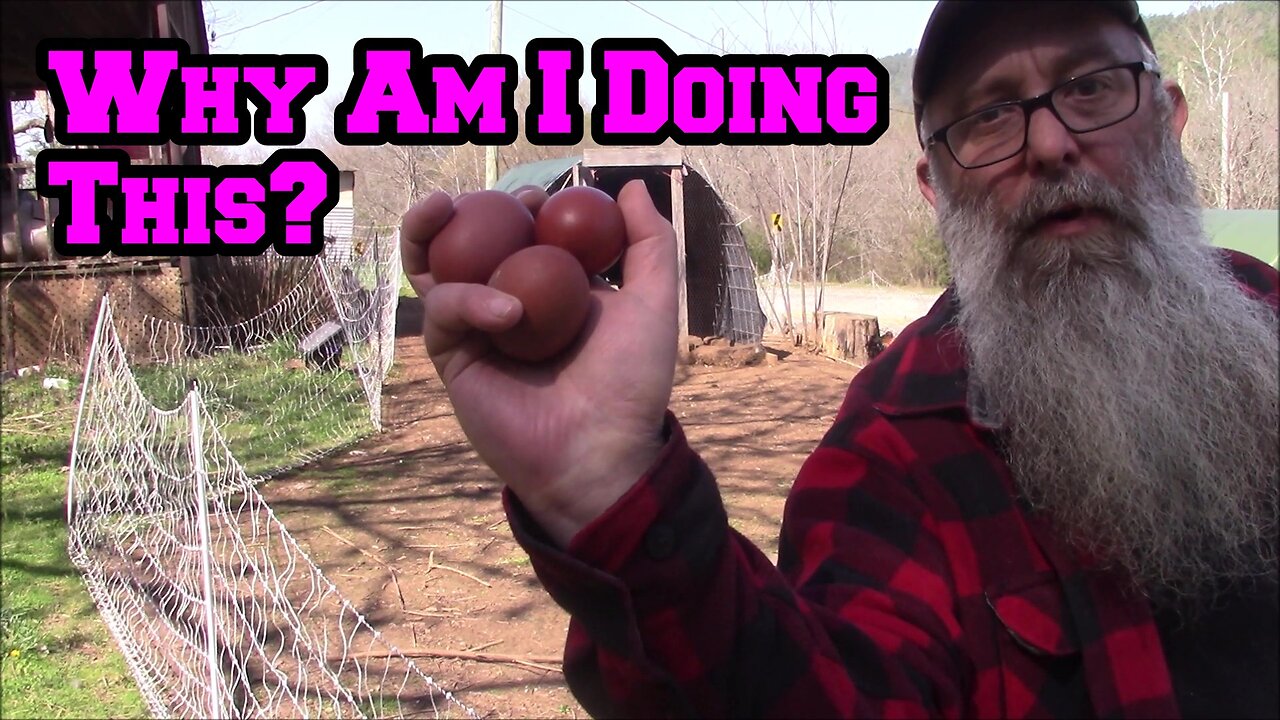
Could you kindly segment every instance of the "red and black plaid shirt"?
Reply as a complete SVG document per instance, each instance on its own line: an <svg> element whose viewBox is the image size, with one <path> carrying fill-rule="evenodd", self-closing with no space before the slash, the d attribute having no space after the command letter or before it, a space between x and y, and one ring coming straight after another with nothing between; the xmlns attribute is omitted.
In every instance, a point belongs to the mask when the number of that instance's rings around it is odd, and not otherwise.
<svg viewBox="0 0 1280 720"><path fill-rule="evenodd" d="M565 678L592 715L642 717L1174 717L1180 712L1150 604L1126 591L1120 578L1086 570L1043 519L1026 511L991 435L971 421L966 408L966 376L961 344L946 327L955 312L950 291L853 380L834 425L804 464L786 504L777 566L730 526L712 473L689 445L675 417L668 412L669 443L653 469L607 513L577 535L566 552L555 550L510 492L504 496L512 528L547 591L572 617L565 654ZM1277 305L1277 271L1252 259L1231 252L1230 261L1242 284Z"/></svg>

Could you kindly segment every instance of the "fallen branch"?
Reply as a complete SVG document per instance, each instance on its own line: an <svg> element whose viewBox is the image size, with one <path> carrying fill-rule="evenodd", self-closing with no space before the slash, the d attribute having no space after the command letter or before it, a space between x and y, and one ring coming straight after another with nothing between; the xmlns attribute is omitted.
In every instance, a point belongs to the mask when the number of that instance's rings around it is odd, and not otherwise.
<svg viewBox="0 0 1280 720"><path fill-rule="evenodd" d="M44 419L48 413L37 413L28 415L15 417L5 417L4 420L7 423L18 423L30 421L39 421L47 423ZM66 415L70 413L62 413Z"/></svg>
<svg viewBox="0 0 1280 720"><path fill-rule="evenodd" d="M466 649L465 652L478 652L490 648L503 642L503 640L497 640L472 647Z"/></svg>
<svg viewBox="0 0 1280 720"><path fill-rule="evenodd" d="M372 560L377 564L389 567L384 561L361 548L354 543L344 538L333 531L326 526L321 526L323 530L341 542L355 549L359 552Z"/></svg>
<svg viewBox="0 0 1280 720"><path fill-rule="evenodd" d="M24 428L8 427L7 426L2 429L5 434L17 434L26 435L34 437L43 437L49 435L49 428L41 428L32 430Z"/></svg>
<svg viewBox="0 0 1280 720"><path fill-rule="evenodd" d="M459 613L437 613L426 611L415 611L407 609L403 611L405 614L419 617L436 618L450 618L457 617Z"/></svg>
<svg viewBox="0 0 1280 720"><path fill-rule="evenodd" d="M490 583L487 582L461 570L434 562L434 550L429 556L427 574L434 568L438 568L450 571L468 578L487 587L491 587Z"/></svg>
<svg viewBox="0 0 1280 720"><path fill-rule="evenodd" d="M503 663L519 665L552 672L562 672L561 668L552 666L547 663L559 663L563 660L558 656L522 656L492 653L419 648L411 651L402 649L401 654L408 658L427 657L468 660L480 662ZM352 653L345 656L345 660L383 659L387 657L386 653L374 652ZM329 658L330 663L342 662L344 658Z"/></svg>
<svg viewBox="0 0 1280 720"><path fill-rule="evenodd" d="M406 604L398 579L394 566L390 568L391 576L403 611L406 608Z"/></svg>

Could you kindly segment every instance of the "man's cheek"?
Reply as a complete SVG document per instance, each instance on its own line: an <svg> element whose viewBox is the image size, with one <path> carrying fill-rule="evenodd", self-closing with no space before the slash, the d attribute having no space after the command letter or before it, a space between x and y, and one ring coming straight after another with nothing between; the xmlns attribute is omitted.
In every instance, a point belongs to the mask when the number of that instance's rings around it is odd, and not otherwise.
<svg viewBox="0 0 1280 720"><path fill-rule="evenodd" d="M1025 203L1032 186L1030 178L1012 168L995 170L990 168L968 171L973 174L973 178L966 178L964 194L975 207L984 207L995 213L1002 221L1016 214ZM1011 161L1007 165L1017 165Z"/></svg>

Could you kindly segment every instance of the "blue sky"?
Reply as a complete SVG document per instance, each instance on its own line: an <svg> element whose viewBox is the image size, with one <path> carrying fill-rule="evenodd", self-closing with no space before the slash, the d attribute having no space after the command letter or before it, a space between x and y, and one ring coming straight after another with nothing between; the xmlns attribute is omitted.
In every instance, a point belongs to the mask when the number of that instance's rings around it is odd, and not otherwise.
<svg viewBox="0 0 1280 720"><path fill-rule="evenodd" d="M502 50L522 62L525 45L534 38L571 36L580 40L588 54L593 41L602 37L658 37L679 54L711 52L723 46L732 52L797 51L864 53L881 56L914 49L934 4L933 0L907 1L784 2L779 0L660 1L656 0L506 0L503 4ZM489 51L490 0L436 0L425 2L353 0L296 0L289 2L214 0L206 3L206 20L213 34L214 53L321 54L329 63L329 88L308 105L309 116L318 119L326 114L326 102L340 100L350 82L353 44L363 37L412 37L421 43L425 52L458 55L468 59ZM1184 0L1146 1L1139 4L1146 15L1184 12L1192 3ZM584 104L595 100L588 67L579 91Z"/></svg>

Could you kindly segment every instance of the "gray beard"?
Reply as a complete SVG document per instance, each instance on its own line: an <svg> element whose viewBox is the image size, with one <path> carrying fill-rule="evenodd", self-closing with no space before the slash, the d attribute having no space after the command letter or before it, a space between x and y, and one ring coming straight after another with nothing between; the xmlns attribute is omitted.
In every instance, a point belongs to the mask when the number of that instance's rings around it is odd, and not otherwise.
<svg viewBox="0 0 1280 720"><path fill-rule="evenodd" d="M1269 306L1245 294L1205 238L1190 168L1167 133L1130 170L1132 192L1125 193L1100 178L1079 173L1040 183L1015 213L1002 212L986 200L939 192L939 219L960 304L958 321L969 359L971 405L979 420L1001 430L1009 467L1023 497L1101 568L1121 568L1139 589L1160 603L1196 606L1238 581L1276 578L1280 370L1277 315ZM1096 236L1059 241L1029 233L1033 221L1064 201L1104 208L1114 221Z"/></svg>

